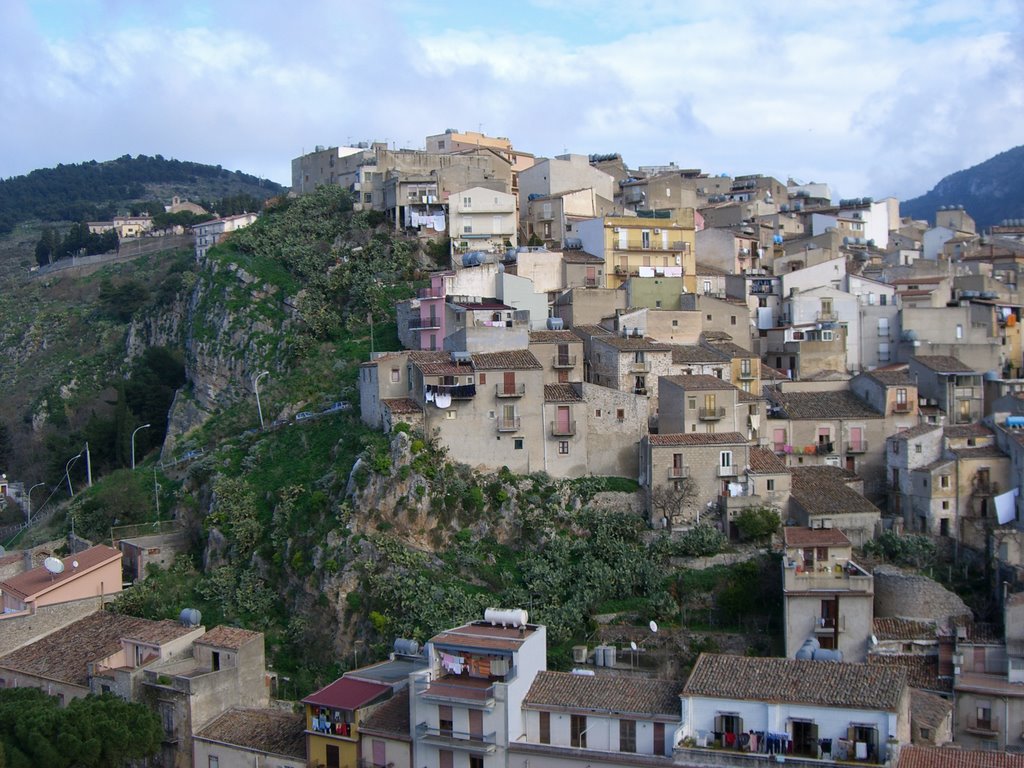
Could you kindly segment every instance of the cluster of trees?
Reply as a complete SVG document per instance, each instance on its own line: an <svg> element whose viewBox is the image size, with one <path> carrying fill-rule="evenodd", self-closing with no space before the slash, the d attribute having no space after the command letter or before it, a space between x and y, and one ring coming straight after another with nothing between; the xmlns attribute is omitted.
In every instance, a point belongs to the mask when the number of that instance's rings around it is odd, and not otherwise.
<svg viewBox="0 0 1024 768"><path fill-rule="evenodd" d="M0 765L10 768L33 768L38 765L53 768L95 768L124 765L153 756L159 751L163 732L158 715L142 705L128 702L112 694L75 699L62 708L56 698L34 688L0 688Z"/></svg>
<svg viewBox="0 0 1024 768"><path fill-rule="evenodd" d="M231 172L217 166L166 159L159 155L151 157L125 155L115 160L100 163L95 161L36 170L26 175L0 180L0 235L9 233L19 222L31 220L58 221L108 220L115 214L114 201L125 202L141 200L147 196L146 184L197 185L206 182L217 182L236 187L251 187L261 199L279 194L284 190L278 184L236 171Z"/></svg>
<svg viewBox="0 0 1024 768"><path fill-rule="evenodd" d="M62 238L54 227L44 229L35 249L36 260L40 267L74 255L90 255L118 250L119 240L116 231L110 230L101 234L90 233L87 222L83 221L73 225Z"/></svg>

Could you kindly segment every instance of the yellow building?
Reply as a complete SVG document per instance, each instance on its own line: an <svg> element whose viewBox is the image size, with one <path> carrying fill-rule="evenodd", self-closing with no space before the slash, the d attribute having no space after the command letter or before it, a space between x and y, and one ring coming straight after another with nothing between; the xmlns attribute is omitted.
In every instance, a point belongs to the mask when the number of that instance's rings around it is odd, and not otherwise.
<svg viewBox="0 0 1024 768"><path fill-rule="evenodd" d="M584 251L602 258L605 263L605 288L619 288L630 276L680 278L682 291L696 292L695 233L694 209L682 209L673 213L674 218L624 217L604 217L581 222L576 227Z"/></svg>
<svg viewBox="0 0 1024 768"><path fill-rule="evenodd" d="M343 677L304 699L306 724L306 746L308 765L326 768L357 768L361 757L359 753L359 731L361 718L372 706L389 698L392 692L391 686Z"/></svg>

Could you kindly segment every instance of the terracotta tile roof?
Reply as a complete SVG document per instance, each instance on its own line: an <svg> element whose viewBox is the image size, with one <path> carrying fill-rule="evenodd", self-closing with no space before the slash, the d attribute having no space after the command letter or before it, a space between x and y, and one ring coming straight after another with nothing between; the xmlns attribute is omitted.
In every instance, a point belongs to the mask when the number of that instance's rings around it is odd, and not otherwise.
<svg viewBox="0 0 1024 768"><path fill-rule="evenodd" d="M974 369L953 356L939 355L917 355L910 359L933 371L943 373L967 373L974 372Z"/></svg>
<svg viewBox="0 0 1024 768"><path fill-rule="evenodd" d="M737 432L727 432L723 433L683 433L653 434L649 435L649 441L652 446L713 445L724 445L747 444L748 440L745 436Z"/></svg>
<svg viewBox="0 0 1024 768"><path fill-rule="evenodd" d="M792 478L791 497L810 514L827 514L831 515L854 514L870 514L881 515L880 510L863 496L845 483L848 473L840 467L822 466L791 467Z"/></svg>
<svg viewBox="0 0 1024 768"><path fill-rule="evenodd" d="M407 687L395 693L390 699L375 707L369 717L360 722L360 732L368 734L383 736L404 741L410 741L409 689Z"/></svg>
<svg viewBox="0 0 1024 768"><path fill-rule="evenodd" d="M996 625L986 622L979 622L958 618L954 622L958 630L963 629L966 633L966 642L980 644L1004 644L1004 637Z"/></svg>
<svg viewBox="0 0 1024 768"><path fill-rule="evenodd" d="M263 633L224 625L220 625L208 631L198 639L196 643L228 649L237 650L249 643L263 638Z"/></svg>
<svg viewBox="0 0 1024 768"><path fill-rule="evenodd" d="M822 547L847 547L852 545L849 539L839 528L824 529L814 529L803 527L785 527L783 531L785 546L789 548Z"/></svg>
<svg viewBox="0 0 1024 768"><path fill-rule="evenodd" d="M431 362L422 362L414 361L414 365L424 376L447 376L472 375L474 368L469 362L461 363L457 363L451 360L449 355L447 360Z"/></svg>
<svg viewBox="0 0 1024 768"><path fill-rule="evenodd" d="M593 338L592 342L599 342L608 345L621 352L639 351L660 352L671 352L672 348L671 345L660 343L647 337L608 335L610 336L597 337Z"/></svg>
<svg viewBox="0 0 1024 768"><path fill-rule="evenodd" d="M513 350L511 351L484 353L477 353L472 355L473 365L477 370L520 370L541 369L542 365L533 354L526 350Z"/></svg>
<svg viewBox="0 0 1024 768"><path fill-rule="evenodd" d="M964 447L960 448L949 448L949 452L960 459L1008 458L1007 456L998 446L992 445L990 446Z"/></svg>
<svg viewBox="0 0 1024 768"><path fill-rule="evenodd" d="M480 301L459 300L457 296L448 296L447 299L449 303L462 308L468 311L510 310L516 309L514 307L505 304L501 300L491 297L481 297Z"/></svg>
<svg viewBox="0 0 1024 768"><path fill-rule="evenodd" d="M450 629L435 636L430 640L436 645L452 646L465 649L482 649L517 650L536 632L536 626L528 624L523 628L496 626L481 621L468 623L459 627Z"/></svg>
<svg viewBox="0 0 1024 768"><path fill-rule="evenodd" d="M825 392L783 392L772 389L766 389L765 393L768 399L780 407L787 418L796 420L805 419L880 419L884 416L862 401L848 390Z"/></svg>
<svg viewBox="0 0 1024 768"><path fill-rule="evenodd" d="M264 709L237 709L229 710L199 731L196 737L234 745L261 752L304 759L306 755L305 738L305 715L280 710Z"/></svg>
<svg viewBox="0 0 1024 768"><path fill-rule="evenodd" d="M916 382L910 377L907 369L901 370L875 370L866 372L861 375L873 379L884 386L916 386Z"/></svg>
<svg viewBox="0 0 1024 768"><path fill-rule="evenodd" d="M873 622L873 633L878 640L903 641L924 640L933 641L937 640L937 627L934 621L923 621L893 617L874 617Z"/></svg>
<svg viewBox="0 0 1024 768"><path fill-rule="evenodd" d="M524 708L545 709L553 707L586 712L641 714L679 718L681 684L669 681L612 676L592 676L550 671L543 671L538 673L523 702Z"/></svg>
<svg viewBox="0 0 1024 768"><path fill-rule="evenodd" d="M120 561L121 551L105 545L98 545L63 559L64 570L59 574L53 575L41 565L16 575L5 581L0 583L0 590L24 600L29 599L82 577L86 573L113 560ZM77 561L77 568L72 565Z"/></svg>
<svg viewBox="0 0 1024 768"><path fill-rule="evenodd" d="M581 250L563 250L562 254L562 258L565 263L576 264L603 264L605 260L600 257Z"/></svg>
<svg viewBox="0 0 1024 768"><path fill-rule="evenodd" d="M382 399L381 403L387 407L392 414L410 414L422 412L422 407L414 401L408 398L392 398L388 399Z"/></svg>
<svg viewBox="0 0 1024 768"><path fill-rule="evenodd" d="M110 656L122 648L122 639L126 638L148 643L159 644L194 631L173 621L154 621L103 611L99 611L0 658L0 666L30 675L81 686L88 685L87 664Z"/></svg>
<svg viewBox="0 0 1024 768"><path fill-rule="evenodd" d="M745 390L740 390L737 395L739 402L756 402L764 400L765 398L754 393L743 391Z"/></svg>
<svg viewBox="0 0 1024 768"><path fill-rule="evenodd" d="M892 280L889 284L894 286L901 285L924 284L939 284L948 278L942 277L909 277L905 278L900 278Z"/></svg>
<svg viewBox="0 0 1024 768"><path fill-rule="evenodd" d="M346 677L342 677L303 699L303 703L324 706L339 709L353 711L381 699L391 692L391 686Z"/></svg>
<svg viewBox="0 0 1024 768"><path fill-rule="evenodd" d="M700 345L672 345L672 362L676 364L699 363L723 363L725 359L723 355Z"/></svg>
<svg viewBox="0 0 1024 768"><path fill-rule="evenodd" d="M963 438L991 436L993 434L991 430L983 424L977 422L966 425L959 425L943 426L943 435L950 438Z"/></svg>
<svg viewBox="0 0 1024 768"><path fill-rule="evenodd" d="M661 382L670 382L679 386L688 391L697 391L704 390L731 391L738 390L736 386L725 380L714 376L703 374L698 374L686 375L681 375L661 376Z"/></svg>
<svg viewBox="0 0 1024 768"><path fill-rule="evenodd" d="M602 326L593 324L583 324L574 326L571 330L582 339L593 336L604 337L614 335L612 331L610 331Z"/></svg>
<svg viewBox="0 0 1024 768"><path fill-rule="evenodd" d="M940 727L952 711L952 702L940 695L913 688L911 692L911 719L921 725L934 730Z"/></svg>
<svg viewBox="0 0 1024 768"><path fill-rule="evenodd" d="M715 342L732 341L733 337L729 333L722 331L703 331L700 336L700 340L703 342Z"/></svg>
<svg viewBox="0 0 1024 768"><path fill-rule="evenodd" d="M726 340L706 340L705 343L715 351L719 353L728 359L757 358L755 354L732 341Z"/></svg>
<svg viewBox="0 0 1024 768"><path fill-rule="evenodd" d="M902 440L907 440L916 438L932 432L942 427L936 424L932 424L922 423L908 429L899 431L892 436L893 439Z"/></svg>
<svg viewBox="0 0 1024 768"><path fill-rule="evenodd" d="M577 344L581 342L580 338L570 330L541 330L529 332L529 344Z"/></svg>
<svg viewBox="0 0 1024 768"><path fill-rule="evenodd" d="M906 674L902 670L856 663L839 663L701 653L683 691L683 696L702 696L735 700L794 703L823 706L896 712L906 683Z"/></svg>
<svg viewBox="0 0 1024 768"><path fill-rule="evenodd" d="M938 676L938 656L933 654L913 653L910 654L869 654L868 659L869 666L903 670L907 677L907 683L913 688L923 689L931 691L952 692L952 678Z"/></svg>
<svg viewBox="0 0 1024 768"><path fill-rule="evenodd" d="M897 768L1024 768L1024 754L998 751L968 750L952 745L941 747L927 747L907 745L900 750Z"/></svg>
<svg viewBox="0 0 1024 768"><path fill-rule="evenodd" d="M725 276L731 274L731 273L718 267L703 262L697 261L695 265L695 274L699 276Z"/></svg>
<svg viewBox="0 0 1024 768"><path fill-rule="evenodd" d="M583 397L572 384L544 384L544 398L546 402L583 402Z"/></svg>
<svg viewBox="0 0 1024 768"><path fill-rule="evenodd" d="M749 467L753 472L760 474L782 474L790 472L785 463L773 452L764 448L756 447L750 449L748 461Z"/></svg>
<svg viewBox="0 0 1024 768"><path fill-rule="evenodd" d="M806 376L801 377L801 381L846 381L850 379L850 375L844 372L833 369L823 369L812 373Z"/></svg>

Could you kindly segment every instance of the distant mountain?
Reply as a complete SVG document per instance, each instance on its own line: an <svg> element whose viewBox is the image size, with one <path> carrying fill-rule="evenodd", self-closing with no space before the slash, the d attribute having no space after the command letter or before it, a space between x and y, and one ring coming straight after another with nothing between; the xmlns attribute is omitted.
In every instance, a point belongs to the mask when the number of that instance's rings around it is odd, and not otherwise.
<svg viewBox="0 0 1024 768"><path fill-rule="evenodd" d="M934 224L936 212L940 206L962 205L975 220L980 232L1007 219L1024 218L1024 146L1018 146L995 156L974 167L956 172L942 179L930 192L916 198L902 202L900 208L902 216L910 216L916 219L925 219Z"/></svg>
<svg viewBox="0 0 1024 768"><path fill-rule="evenodd" d="M0 235L8 233L19 223L30 220L59 221L103 220L129 208L145 208L147 204L168 203L174 194L200 203L238 195L248 195L262 200L286 191L279 184L237 171L229 171L220 167L164 158L159 155L153 157L125 155L115 160L103 162L92 161L33 171L26 175L0 180Z"/></svg>

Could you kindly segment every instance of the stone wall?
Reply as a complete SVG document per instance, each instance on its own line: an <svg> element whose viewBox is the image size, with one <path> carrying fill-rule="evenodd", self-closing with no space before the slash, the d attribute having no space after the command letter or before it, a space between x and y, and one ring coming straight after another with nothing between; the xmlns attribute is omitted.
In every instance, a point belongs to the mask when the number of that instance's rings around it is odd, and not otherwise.
<svg viewBox="0 0 1024 768"><path fill-rule="evenodd" d="M905 572L895 566L879 565L874 568L874 616L879 617L897 617L924 620L943 620L957 616L971 616L972 612L959 596L949 591L933 580L924 576Z"/></svg>
<svg viewBox="0 0 1024 768"><path fill-rule="evenodd" d="M100 598L91 597L83 600L41 607L31 614L9 614L0 619L0 655L4 655L89 615L101 609L102 603Z"/></svg>

